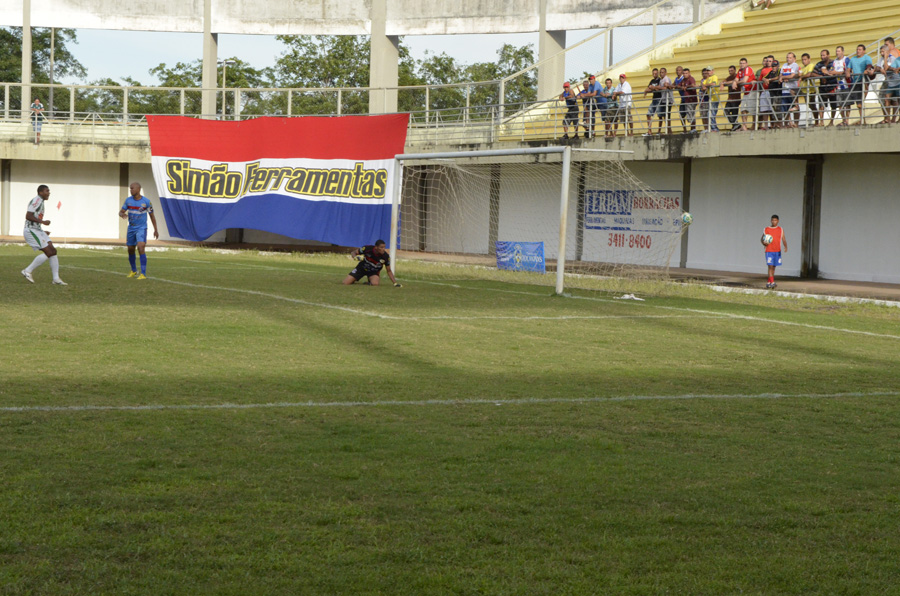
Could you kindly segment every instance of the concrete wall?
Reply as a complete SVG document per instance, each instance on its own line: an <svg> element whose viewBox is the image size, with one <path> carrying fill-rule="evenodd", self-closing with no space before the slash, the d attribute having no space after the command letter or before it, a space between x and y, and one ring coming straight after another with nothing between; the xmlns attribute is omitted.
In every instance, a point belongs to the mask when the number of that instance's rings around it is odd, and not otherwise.
<svg viewBox="0 0 900 596"><path fill-rule="evenodd" d="M821 278L893 283L900 283L900 190L900 159L895 155L873 155L828 156L825 160L822 193L819 271Z"/></svg>
<svg viewBox="0 0 900 596"><path fill-rule="evenodd" d="M368 0L270 0L266 2L253 2L246 0L212 0L212 32L244 34L367 34L370 29ZM387 35L408 35L532 32L539 29L538 1L533 0L447 0L425 3L415 0L392 0L388 5ZM203 0L135 0L131 3L112 0L32 0L31 23L32 27L60 27L129 30L203 32ZM603 28L653 4L655 0L547 0L547 30ZM0 3L0 26L22 26L22 0L9 0ZM687 22L691 20L692 0L683 0L671 9L659 11L660 22ZM731 0L706 0L707 4L724 3Z"/></svg>
<svg viewBox="0 0 900 596"><path fill-rule="evenodd" d="M757 273L766 272L759 237L773 212L779 214L791 247L778 274L792 276L800 274L805 159L726 158L694 159L691 168L690 210L695 220L689 229L686 265L690 268ZM900 216L898 156L882 155L827 156L824 163L818 264L821 277L900 284L900 247L896 229ZM55 162L13 160L10 167L9 206L10 236L20 236L27 202L35 195L37 184L49 184L52 193L47 209L52 239L83 238L113 241L124 238L124 225L116 216L126 192L119 163ZM402 248L417 249L421 231L425 233L430 251L487 254L489 250L490 166L476 166L477 176L452 181L445 175L432 176L427 220L419 210L409 187L405 189L402 214ZM498 239L544 241L547 258L556 259L559 203L558 178L529 174L520 163L501 166ZM645 185L660 190L682 190L684 164L676 162L629 162L628 167ZM609 232L584 230L583 259L656 263L659 253L613 250L606 245ZM170 239L149 164L129 164L125 170L128 182L138 181L156 206L161 239ZM569 198L567 259L576 257L577 189L573 183ZM245 230L244 241L260 243L309 244L265 232ZM585 188L610 188L609 182L588 171ZM680 241L671 245L671 265L676 268L680 260ZM668 246L665 239L654 238L654 249ZM212 242L223 242L224 230L208 239Z"/></svg>
<svg viewBox="0 0 900 596"><path fill-rule="evenodd" d="M789 245L789 251L784 257L784 265L778 269L778 274L796 276L800 274L802 217L804 180L806 160L721 158L694 160L692 165L690 210L695 219L689 230L687 267L740 272L766 272L766 267L760 238L772 214L779 214Z"/></svg>
<svg viewBox="0 0 900 596"><path fill-rule="evenodd" d="M35 195L38 184L47 184L52 194L45 208L45 219L52 220L48 229L52 241L61 242L67 237L110 239L119 239L119 221L117 214L123 197L119 187L119 164L86 163L76 164L54 164L53 168L37 161L13 161L11 171L10 236L20 235L24 226L26 206Z"/></svg>

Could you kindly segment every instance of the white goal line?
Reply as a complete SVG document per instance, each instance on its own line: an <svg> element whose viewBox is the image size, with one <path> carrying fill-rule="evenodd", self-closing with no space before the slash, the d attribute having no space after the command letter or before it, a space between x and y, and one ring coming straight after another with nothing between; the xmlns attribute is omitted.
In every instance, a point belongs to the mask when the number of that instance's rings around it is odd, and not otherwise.
<svg viewBox="0 0 900 596"><path fill-rule="evenodd" d="M235 403L199 404L94 405L48 406L0 406L1 413L56 412L64 413L105 411L110 412L201 410L236 410L290 408L348 408L414 406L474 406L483 405L506 406L520 406L550 404L595 404L642 401L704 400L816 399L832 399L890 397L900 396L900 392L894 391L883 392L797 393L722 394L639 395L577 398L546 398L490 399L486 398L456 399L399 400L304 402Z"/></svg>

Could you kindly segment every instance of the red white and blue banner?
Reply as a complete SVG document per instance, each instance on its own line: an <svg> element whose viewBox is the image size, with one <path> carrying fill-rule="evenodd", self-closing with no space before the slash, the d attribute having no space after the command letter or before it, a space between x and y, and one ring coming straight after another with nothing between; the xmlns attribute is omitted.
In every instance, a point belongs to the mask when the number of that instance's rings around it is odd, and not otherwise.
<svg viewBox="0 0 900 596"><path fill-rule="evenodd" d="M408 123L407 113L378 116L260 118L238 122L205 120L176 116L148 116L153 174L170 235L199 242L226 228L248 228L271 232L298 239L315 240L346 246L359 246L390 236L391 191L395 174L395 155L403 153Z"/></svg>

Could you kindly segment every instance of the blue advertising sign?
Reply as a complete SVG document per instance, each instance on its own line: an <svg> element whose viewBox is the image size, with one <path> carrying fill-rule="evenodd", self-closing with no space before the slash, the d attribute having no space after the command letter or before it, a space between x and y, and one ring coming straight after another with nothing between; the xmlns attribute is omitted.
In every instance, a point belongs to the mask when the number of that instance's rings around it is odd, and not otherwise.
<svg viewBox="0 0 900 596"><path fill-rule="evenodd" d="M496 241L497 268L503 270L528 271L546 274L543 242L516 242Z"/></svg>
<svg viewBox="0 0 900 596"><path fill-rule="evenodd" d="M617 230L639 232L655 232L680 233L682 229L681 214L682 191L654 191L650 193L632 190L585 190L585 197L584 229L605 230Z"/></svg>

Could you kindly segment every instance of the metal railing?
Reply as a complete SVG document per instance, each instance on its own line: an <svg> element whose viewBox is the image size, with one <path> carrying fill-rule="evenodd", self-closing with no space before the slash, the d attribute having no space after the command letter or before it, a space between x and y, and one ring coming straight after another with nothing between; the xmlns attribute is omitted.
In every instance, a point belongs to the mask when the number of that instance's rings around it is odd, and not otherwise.
<svg viewBox="0 0 900 596"><path fill-rule="evenodd" d="M636 13L551 56L499 80L501 97L505 97L507 87L513 86L516 80L533 75L542 66L554 63L564 56L567 73L575 73L569 79L583 78L589 74L597 75L610 71L634 58L670 41L683 33L685 29L714 17L745 2L740 0L728 3L713 3L711 10L706 0L689 1L681 0L663 0ZM671 20L670 24L683 23L683 27L659 40L660 12L671 10L683 16ZM625 47L626 57L615 61L613 39L620 48ZM629 34L641 26L651 27L649 38L644 31L637 35Z"/></svg>
<svg viewBox="0 0 900 596"><path fill-rule="evenodd" d="M541 103L540 117L501 120L499 106L469 106L468 110L453 108L411 111L407 139L410 145L488 144L497 142L558 141L582 136L615 138L627 135L674 135L706 132L806 128L831 124L858 126L900 121L900 102L885 97L881 81L866 81L861 102L857 102L852 87L829 92L830 85L815 85L815 77L802 82L796 92L774 93L755 82L738 96L719 85L713 92L704 96L701 87L694 101L686 101L675 92L672 103L663 100L655 101L650 93L640 92L616 96L615 102L578 102L574 109L558 98ZM0 122L0 138L36 141L40 130L42 142L130 145L145 147L150 143L144 115L130 114L126 122L120 113L76 112L59 119L41 121L39 128L34 122L15 120ZM525 104L505 104L506 110L521 110Z"/></svg>

